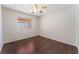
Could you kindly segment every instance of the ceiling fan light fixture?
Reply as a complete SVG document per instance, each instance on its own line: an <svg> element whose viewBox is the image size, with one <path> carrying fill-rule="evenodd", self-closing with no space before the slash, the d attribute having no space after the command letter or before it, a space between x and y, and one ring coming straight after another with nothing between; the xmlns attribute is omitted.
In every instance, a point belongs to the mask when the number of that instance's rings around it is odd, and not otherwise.
<svg viewBox="0 0 79 59"><path fill-rule="evenodd" d="M45 6L41 4L35 4L31 6L33 7L32 8L31 12L36 14L40 13L40 14L44 13L47 9L47 6Z"/></svg>

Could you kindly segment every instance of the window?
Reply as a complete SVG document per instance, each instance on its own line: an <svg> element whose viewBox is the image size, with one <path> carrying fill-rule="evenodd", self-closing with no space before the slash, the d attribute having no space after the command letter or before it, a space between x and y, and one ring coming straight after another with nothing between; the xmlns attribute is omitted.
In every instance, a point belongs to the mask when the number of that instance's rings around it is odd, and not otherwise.
<svg viewBox="0 0 79 59"><path fill-rule="evenodd" d="M29 30L32 29L32 19L31 18L23 17L18 17L17 20L17 25L19 30L21 31L25 31L29 29Z"/></svg>

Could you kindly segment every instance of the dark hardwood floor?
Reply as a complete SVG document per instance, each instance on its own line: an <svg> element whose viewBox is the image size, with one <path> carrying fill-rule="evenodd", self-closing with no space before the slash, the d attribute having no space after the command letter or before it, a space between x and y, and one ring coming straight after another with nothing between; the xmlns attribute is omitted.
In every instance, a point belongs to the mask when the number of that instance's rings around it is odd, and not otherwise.
<svg viewBox="0 0 79 59"><path fill-rule="evenodd" d="M78 52L78 51L77 47L63 43L53 40L43 37L39 36L34 37L30 38L17 41L4 44L4 45L1 52L3 54L28 54L26 53L33 54L77 54Z"/></svg>

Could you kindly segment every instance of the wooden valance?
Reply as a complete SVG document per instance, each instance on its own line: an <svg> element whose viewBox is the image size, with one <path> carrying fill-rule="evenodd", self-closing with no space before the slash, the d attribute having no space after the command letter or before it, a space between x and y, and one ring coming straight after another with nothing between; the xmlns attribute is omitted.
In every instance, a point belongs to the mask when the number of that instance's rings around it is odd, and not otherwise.
<svg viewBox="0 0 79 59"><path fill-rule="evenodd" d="M22 17L18 17L17 21L22 23L31 22L32 19L30 18Z"/></svg>

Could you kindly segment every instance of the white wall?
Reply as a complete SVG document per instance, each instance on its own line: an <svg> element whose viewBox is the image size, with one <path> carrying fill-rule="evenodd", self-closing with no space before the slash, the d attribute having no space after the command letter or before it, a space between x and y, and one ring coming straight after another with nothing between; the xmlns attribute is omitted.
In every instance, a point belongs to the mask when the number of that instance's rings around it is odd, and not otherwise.
<svg viewBox="0 0 79 59"><path fill-rule="evenodd" d="M62 9L58 9L58 7L56 11L52 11L52 12L47 14L47 15L42 16L40 19L40 35L45 37L49 38L62 42L73 45L75 45L75 19L76 21L75 16L75 6L73 5L66 5L64 6L63 4L64 8Z"/></svg>
<svg viewBox="0 0 79 59"><path fill-rule="evenodd" d="M79 52L79 5L77 5L76 12L76 42L75 43L78 48L78 54Z"/></svg>
<svg viewBox="0 0 79 59"><path fill-rule="evenodd" d="M3 44L2 41L3 38L2 37L2 8L0 4L0 52Z"/></svg>
<svg viewBox="0 0 79 59"><path fill-rule="evenodd" d="M8 9L3 7L2 11L3 10L2 12L3 16L3 30L4 28L3 32L4 30L3 36L4 34L4 43L10 42L22 39L34 36L38 35L38 21L36 17L26 14L12 10ZM17 28L17 21L16 21L18 16L29 17L27 18L32 18L32 29L30 30L26 30L18 31L21 30ZM22 29L22 28L21 27L21 29Z"/></svg>

